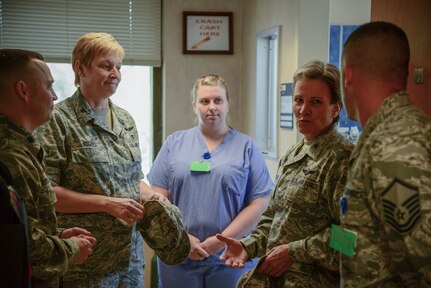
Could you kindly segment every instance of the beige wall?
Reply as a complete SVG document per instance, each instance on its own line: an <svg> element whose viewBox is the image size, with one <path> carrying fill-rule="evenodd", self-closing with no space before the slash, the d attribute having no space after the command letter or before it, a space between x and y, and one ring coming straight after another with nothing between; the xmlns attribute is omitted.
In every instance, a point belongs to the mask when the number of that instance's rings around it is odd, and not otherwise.
<svg viewBox="0 0 431 288"><path fill-rule="evenodd" d="M299 4L297 0L269 0L265 1L257 0L247 0L247 4L243 8L243 24L242 39L243 43L242 56L242 70L241 74L242 82L242 91L244 98L243 103L242 126L245 133L255 137L255 127L254 116L256 109L255 101L256 93L256 34L260 32L275 26L280 26L279 45L279 83L291 82L293 74L297 67L298 59L298 36ZM278 129L278 149L277 153L279 157L292 145L296 142L296 128L292 130ZM277 159L267 159L267 164L271 173L272 178L274 179L278 161Z"/></svg>
<svg viewBox="0 0 431 288"><path fill-rule="evenodd" d="M195 125L195 116L192 110L190 92L195 80L201 76L210 73L220 74L227 81L232 103L230 114L231 125L241 130L240 119L242 111L240 86L241 80L241 16L242 0L219 0L215 1L195 0L164 0L163 10L163 24L164 90L164 138L173 132L177 130L190 128ZM233 12L234 32L234 55L182 55L182 11L196 11Z"/></svg>

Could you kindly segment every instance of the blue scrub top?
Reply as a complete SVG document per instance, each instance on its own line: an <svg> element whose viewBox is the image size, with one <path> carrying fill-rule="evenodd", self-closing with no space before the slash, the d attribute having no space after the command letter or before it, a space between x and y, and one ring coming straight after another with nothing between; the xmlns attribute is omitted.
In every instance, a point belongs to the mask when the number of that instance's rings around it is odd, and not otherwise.
<svg viewBox="0 0 431 288"><path fill-rule="evenodd" d="M269 195L273 187L264 159L256 143L252 138L232 128L220 145L210 153L212 158L203 160L203 154L208 151L207 145L199 128L195 127L190 129L175 132L166 139L150 171L148 178L151 184L168 190L170 201L180 208L186 230L192 235L203 241L207 238L223 231L250 201ZM202 160L210 162L211 168L210 172L194 172L190 170L190 162Z"/></svg>

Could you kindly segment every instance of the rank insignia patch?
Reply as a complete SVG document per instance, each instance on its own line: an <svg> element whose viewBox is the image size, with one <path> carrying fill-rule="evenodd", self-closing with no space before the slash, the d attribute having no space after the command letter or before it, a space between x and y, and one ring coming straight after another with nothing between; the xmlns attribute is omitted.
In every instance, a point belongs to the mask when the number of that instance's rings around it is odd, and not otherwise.
<svg viewBox="0 0 431 288"><path fill-rule="evenodd" d="M397 231L401 234L407 234L411 232L420 219L420 207L418 188L395 178L390 185L381 193L384 215L386 223L393 227Z"/></svg>

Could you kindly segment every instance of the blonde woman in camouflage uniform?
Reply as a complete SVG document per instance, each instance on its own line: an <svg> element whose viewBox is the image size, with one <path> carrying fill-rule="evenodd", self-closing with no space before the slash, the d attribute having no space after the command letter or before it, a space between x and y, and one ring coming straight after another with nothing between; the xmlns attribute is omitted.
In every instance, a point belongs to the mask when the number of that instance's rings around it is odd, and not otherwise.
<svg viewBox="0 0 431 288"><path fill-rule="evenodd" d="M339 71L335 66L318 61L312 61L299 69L294 76L294 101L293 106L298 130L304 135L304 139L290 149L280 161L276 177L277 183L271 195L269 207L263 215L254 232L248 237L239 241L218 234L219 239L225 241L228 246L221 258L229 266L242 268L245 261L257 256L262 257L255 269L248 272L240 280L237 287L339 287L339 257L335 250L329 249L330 224L339 223L339 199L342 194L346 179L348 160L353 146L337 133L335 128L338 121L341 107L339 84Z"/></svg>
<svg viewBox="0 0 431 288"><path fill-rule="evenodd" d="M359 121L364 129L353 152L346 186L344 214L341 220L346 233L356 240L356 247L353 257L342 256L342 271L343 287L431 287L431 120L414 106L406 93L409 67L409 44L405 32L394 24L383 22L372 22L363 25L353 32L345 44L342 61L344 101L349 118Z"/></svg>
<svg viewBox="0 0 431 288"><path fill-rule="evenodd" d="M59 222L64 225L79 225L91 231L98 241L93 254L86 264L72 269L64 278L64 287L144 287L144 271L143 240L141 234L137 231L135 222L143 218L144 209L140 202L140 183L144 176L141 170L141 157L137 130L134 120L128 112L113 104L109 98L114 94L121 80L120 70L124 53L122 46L110 35L105 33L89 33L80 37L73 50L72 62L77 90L73 96L55 105L53 117L43 131L39 134L46 150L47 172L58 198L56 208L59 213Z"/></svg>
<svg viewBox="0 0 431 288"><path fill-rule="evenodd" d="M96 241L88 231L80 228L58 229L54 205L56 200L54 192L45 173L44 152L40 145L35 139L33 134L36 129L50 119L53 107L53 101L58 99L52 87L54 81L50 71L42 56L38 53L30 51L13 49L2 49L0 53L0 160L8 167L16 192L23 202L27 213L27 225L29 240L29 255L32 272L32 287L59 287L59 278L65 274L73 265L83 263L92 252L92 247ZM3 278L0 281L3 287L14 287ZM0 259L6 263L11 259ZM1 235L1 237L10 237L10 235ZM20 239L11 239L15 241Z"/></svg>

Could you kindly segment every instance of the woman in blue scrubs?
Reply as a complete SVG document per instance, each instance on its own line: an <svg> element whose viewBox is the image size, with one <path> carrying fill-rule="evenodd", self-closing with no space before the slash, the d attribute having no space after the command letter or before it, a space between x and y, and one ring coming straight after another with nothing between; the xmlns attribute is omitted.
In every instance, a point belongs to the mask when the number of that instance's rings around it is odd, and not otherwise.
<svg viewBox="0 0 431 288"><path fill-rule="evenodd" d="M247 235L255 226L268 204L267 198L273 187L264 159L254 140L250 137L229 126L227 120L230 104L227 86L223 79L217 75L206 75L196 80L192 93L192 107L198 119L198 125L191 129L175 132L166 139L151 169L148 178L154 190L162 194L180 209L191 244L191 250L188 258L181 265L169 266L160 261L158 262L159 276L159 287L194 288L206 288L235 287L237 281L247 269L231 269L218 259L226 246L214 236L218 233L238 239ZM252 269L256 261L249 261L246 268Z"/></svg>

